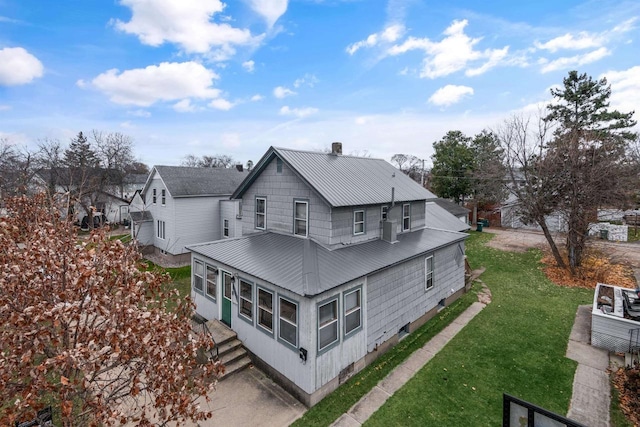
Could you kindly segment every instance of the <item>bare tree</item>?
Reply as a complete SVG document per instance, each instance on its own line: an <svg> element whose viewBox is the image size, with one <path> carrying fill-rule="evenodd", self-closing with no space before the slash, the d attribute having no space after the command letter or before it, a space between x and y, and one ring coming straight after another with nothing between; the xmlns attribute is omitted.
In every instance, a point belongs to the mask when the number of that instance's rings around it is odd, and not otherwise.
<svg viewBox="0 0 640 427"><path fill-rule="evenodd" d="M233 156L216 154L217 155L204 155L200 157L192 154L189 154L182 159L181 166L195 167L218 168L230 168L234 167L234 161Z"/></svg>
<svg viewBox="0 0 640 427"><path fill-rule="evenodd" d="M0 200L6 197L21 194L25 194L30 191L31 184L30 182L35 173L34 155L25 149L17 147L9 142L7 139L0 138Z"/></svg>
<svg viewBox="0 0 640 427"><path fill-rule="evenodd" d="M126 246L117 240L110 241L105 234L94 233L89 242L79 245L74 227L59 217L43 193L32 198L22 196L7 203L8 214L0 220L0 340L0 377L3 385L0 389L0 425L13 425L16 420L32 419L38 409L52 405L61 425L112 425L134 422L138 425L151 425L152 420L162 425L170 421L202 420L211 416L199 408L196 399L207 393L222 367L216 362L203 360L201 365L195 360L200 349L213 346L211 339L192 332L190 322L194 306L189 299L180 298L176 290L164 291L167 277L138 269L139 255L133 246ZM168 301L176 307L171 311L167 309Z"/></svg>

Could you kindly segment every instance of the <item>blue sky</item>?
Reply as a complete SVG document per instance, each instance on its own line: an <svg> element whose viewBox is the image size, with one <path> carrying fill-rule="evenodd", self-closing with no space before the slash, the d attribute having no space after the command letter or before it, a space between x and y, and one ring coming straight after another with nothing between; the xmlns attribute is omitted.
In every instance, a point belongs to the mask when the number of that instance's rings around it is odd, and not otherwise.
<svg viewBox="0 0 640 427"><path fill-rule="evenodd" d="M0 0L0 138L32 150L42 138L56 138L65 143L80 131L98 130L124 133L134 138L136 155L146 164L178 164L186 154L227 154L244 163L250 159L257 161L270 145L313 150L328 148L333 141L342 141L344 153L369 151L373 156L389 159L393 153L409 153L428 160L433 153L432 144L450 130L460 130L471 136L484 128L494 128L514 113L534 113L538 104L550 100L549 88L560 84L569 70L576 69L595 77L606 76L612 86L612 106L626 112L640 108L640 2L634 1L440 1L238 0L226 2L215 0Z"/></svg>

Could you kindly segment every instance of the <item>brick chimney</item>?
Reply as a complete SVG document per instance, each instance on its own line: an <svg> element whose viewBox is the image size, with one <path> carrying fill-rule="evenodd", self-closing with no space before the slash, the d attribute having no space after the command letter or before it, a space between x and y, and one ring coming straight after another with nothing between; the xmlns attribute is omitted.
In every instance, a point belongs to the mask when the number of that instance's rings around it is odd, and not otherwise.
<svg viewBox="0 0 640 427"><path fill-rule="evenodd" d="M236 167L237 171L242 172L243 172L243 164L241 163L237 163L235 167Z"/></svg>
<svg viewBox="0 0 640 427"><path fill-rule="evenodd" d="M331 148L331 154L334 155L342 155L342 143L340 142L333 142Z"/></svg>

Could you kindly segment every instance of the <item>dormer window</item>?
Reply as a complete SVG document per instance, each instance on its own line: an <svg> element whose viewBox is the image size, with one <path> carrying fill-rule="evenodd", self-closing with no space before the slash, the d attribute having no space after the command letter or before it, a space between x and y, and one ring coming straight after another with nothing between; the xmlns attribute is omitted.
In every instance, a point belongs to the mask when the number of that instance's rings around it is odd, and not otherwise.
<svg viewBox="0 0 640 427"><path fill-rule="evenodd" d="M261 197L257 197L256 200L255 227L256 229L265 230L266 228L266 198Z"/></svg>
<svg viewBox="0 0 640 427"><path fill-rule="evenodd" d="M403 216L402 231L409 231L411 227L411 219L410 208L410 204L404 204L402 210Z"/></svg>
<svg viewBox="0 0 640 427"><path fill-rule="evenodd" d="M382 221L386 221L388 218L388 207L387 205L383 205L381 208L381 219Z"/></svg>
<svg viewBox="0 0 640 427"><path fill-rule="evenodd" d="M365 230L365 223L364 210L357 210L352 214L354 215L353 220L353 234L356 235L364 234Z"/></svg>
<svg viewBox="0 0 640 427"><path fill-rule="evenodd" d="M294 234L299 236L308 237L308 201L294 201Z"/></svg>

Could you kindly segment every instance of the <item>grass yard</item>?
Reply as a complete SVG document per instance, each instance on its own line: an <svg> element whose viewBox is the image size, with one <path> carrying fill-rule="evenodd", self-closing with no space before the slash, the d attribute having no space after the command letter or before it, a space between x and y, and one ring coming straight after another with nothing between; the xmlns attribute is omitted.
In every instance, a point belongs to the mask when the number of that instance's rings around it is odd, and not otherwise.
<svg viewBox="0 0 640 427"><path fill-rule="evenodd" d="M191 267L190 265L174 268L163 268L147 260L143 261L147 266L147 270L156 272L157 274L169 273L171 280L164 285L165 286L164 290L177 289L181 298L184 298L190 295L191 289ZM173 310L176 305L168 301L167 306L168 310Z"/></svg>
<svg viewBox="0 0 640 427"><path fill-rule="evenodd" d="M473 233L467 244L467 254L472 268L487 267L481 278L492 291L493 301L414 377L365 423L366 426L414 426L435 425L451 426L466 425L479 426L500 425L502 417L502 394L505 392L560 414L566 414L571 396L576 363L564 357L570 332L578 305L591 303L592 290L560 287L552 283L542 274L540 261L541 253L535 249L522 253L505 252L483 246L492 236L486 233Z"/></svg>

